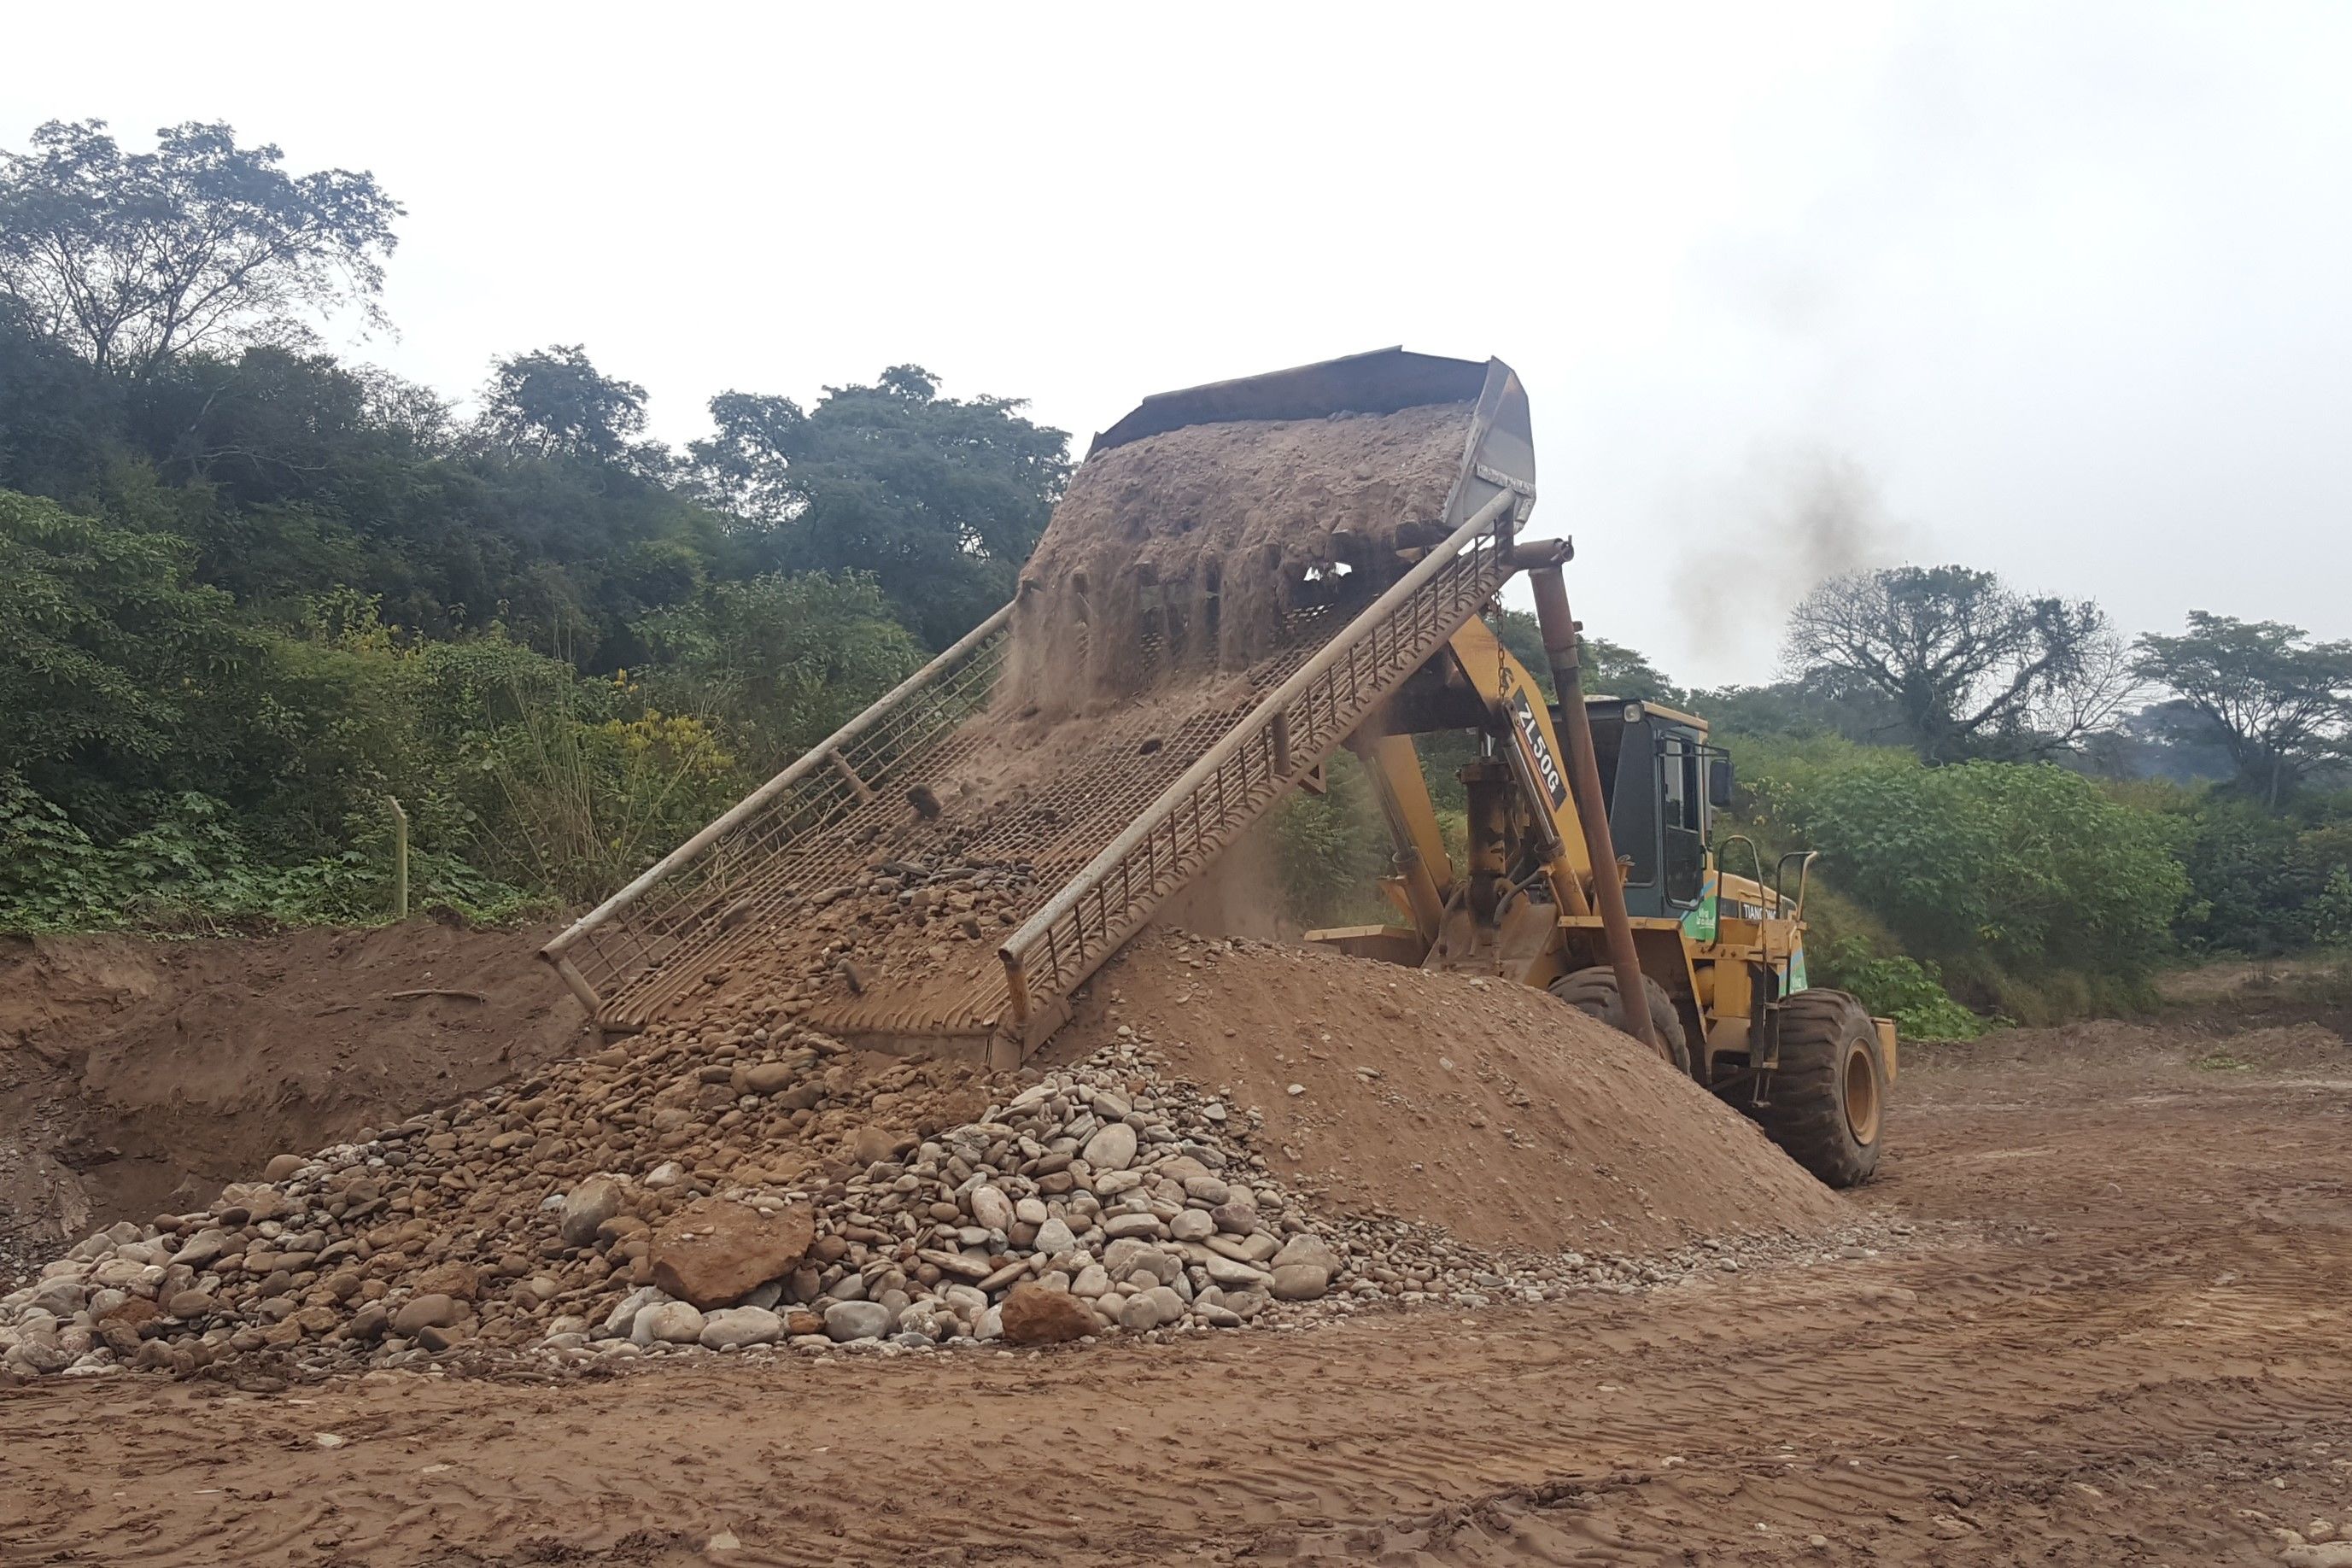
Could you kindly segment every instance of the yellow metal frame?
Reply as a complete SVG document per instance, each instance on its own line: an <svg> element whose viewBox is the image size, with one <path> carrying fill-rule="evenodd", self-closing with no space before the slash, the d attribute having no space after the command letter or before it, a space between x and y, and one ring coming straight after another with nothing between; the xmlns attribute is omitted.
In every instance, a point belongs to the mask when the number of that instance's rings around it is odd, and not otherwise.
<svg viewBox="0 0 2352 1568"><path fill-rule="evenodd" d="M1541 988L1570 972L1607 962L1587 838L1564 773L1565 752L1541 689L1527 668L1482 621L1473 620L1450 638L1448 679L1465 684L1499 734L1518 787L1519 818L1507 826L1549 850L1539 871L1550 889L1554 914L1538 929L1507 908L1470 943L1457 940L1474 922L1463 907L1465 883L1474 868L1454 868L1442 842L1433 800L1412 738L1377 729L1378 717L1348 742L1362 762L1398 849L1398 872L1381 884L1405 923L1338 928L1307 933L1308 942L1406 965L1487 972ZM1715 940L1700 942L1674 917L1630 917L1634 950L1643 974L1662 985L1707 1057L1748 1047L1753 992L1748 978L1759 968L1783 970L1803 942L1804 921L1780 913L1778 898L1751 878L1727 875L1714 870L1717 915ZM1898 1054L1891 1021L1876 1020L1890 1082ZM1703 719L1647 702L1648 710L1706 732ZM1549 806L1549 822L1534 820L1538 803Z"/></svg>

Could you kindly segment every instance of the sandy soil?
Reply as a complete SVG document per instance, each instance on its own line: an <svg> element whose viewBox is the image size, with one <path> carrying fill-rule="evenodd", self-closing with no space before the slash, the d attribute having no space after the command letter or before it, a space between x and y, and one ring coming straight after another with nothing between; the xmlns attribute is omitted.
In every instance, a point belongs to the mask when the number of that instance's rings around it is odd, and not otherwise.
<svg viewBox="0 0 2352 1568"><path fill-rule="evenodd" d="M1688 1079L1625 1047L1628 1038L1529 987L1349 959L1315 949L1202 941L1171 929L1146 932L1089 985L1070 1025L1046 1047L1046 1060L1075 1060L1105 1043L1122 1024L1149 1037L1176 1074L1264 1117L1256 1145L1283 1181L1335 1211L1434 1225L1487 1248L1649 1253L1704 1237L1746 1232L1813 1232L1848 1216L1848 1207L1775 1149L1752 1123Z"/></svg>
<svg viewBox="0 0 2352 1568"><path fill-rule="evenodd" d="M2231 1035L2106 1026L1913 1052L1875 1203L1915 1230L1895 1248L1830 1266L1724 1275L1696 1286L1473 1314L1403 1311L1313 1331L1035 1353L674 1366L564 1385L390 1373L276 1392L130 1377L0 1394L0 1561L340 1564L1341 1562L2320 1563L2330 1560L2274 1533L2352 1513L2352 1061L2336 1036L2308 1026Z"/></svg>
<svg viewBox="0 0 2352 1568"><path fill-rule="evenodd" d="M1402 572L1399 545L1434 543L1462 466L1474 409L1465 403L1409 408L1390 415L1196 425L1150 437L1092 457L1079 468L1024 569L999 709L1007 715L1033 710L1057 718L1096 702L1128 697L1172 669L1247 668L1288 638L1285 616L1313 598L1305 585L1327 573L1360 574L1349 601L1360 605Z"/></svg>
<svg viewBox="0 0 2352 1568"><path fill-rule="evenodd" d="M309 1151L344 1137L373 1120L391 1122L580 1048L582 1015L552 973L531 958L543 931L475 931L420 920L374 931L309 930L273 937L163 941L114 935L0 941L0 1279L98 1226L196 1206L229 1180L254 1176L274 1153Z"/></svg>

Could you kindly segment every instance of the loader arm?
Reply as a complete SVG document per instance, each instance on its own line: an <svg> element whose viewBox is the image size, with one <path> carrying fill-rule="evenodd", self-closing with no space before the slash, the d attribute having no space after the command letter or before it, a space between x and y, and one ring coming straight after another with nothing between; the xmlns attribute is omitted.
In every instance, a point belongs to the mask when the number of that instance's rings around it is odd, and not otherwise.
<svg viewBox="0 0 2352 1568"><path fill-rule="evenodd" d="M1395 846L1398 871L1391 894L1426 947L1437 942L1444 909L1472 893L1472 879L1534 870L1548 883L1553 905L1563 913L1587 917L1593 910L1592 869L1587 832L1568 779L1566 755L1538 680L1482 621L1473 620L1453 634L1428 685L1446 701L1448 728L1476 728L1496 739L1496 749L1517 784L1517 798L1545 810L1540 819L1512 825L1526 831L1527 848L1509 864L1479 865L1475 853L1459 876L1444 847L1434 806L1411 736L1367 728L1351 741L1350 747L1365 766Z"/></svg>

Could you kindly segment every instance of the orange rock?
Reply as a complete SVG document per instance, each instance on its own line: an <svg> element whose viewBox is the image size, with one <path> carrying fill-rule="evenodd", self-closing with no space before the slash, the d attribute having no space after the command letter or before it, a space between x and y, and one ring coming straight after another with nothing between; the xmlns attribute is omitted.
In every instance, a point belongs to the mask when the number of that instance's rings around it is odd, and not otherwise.
<svg viewBox="0 0 2352 1568"><path fill-rule="evenodd" d="M1100 1332L1102 1327L1091 1309L1076 1297L1026 1282L1015 1287L1000 1309L1003 1339L1013 1344L1040 1344L1066 1342Z"/></svg>
<svg viewBox="0 0 2352 1568"><path fill-rule="evenodd" d="M786 1275L806 1255L814 1237L814 1213L806 1205L794 1205L772 1215L730 1200L706 1198L688 1205L656 1229L648 1254L653 1282L670 1295L705 1310L732 1305L763 1284Z"/></svg>

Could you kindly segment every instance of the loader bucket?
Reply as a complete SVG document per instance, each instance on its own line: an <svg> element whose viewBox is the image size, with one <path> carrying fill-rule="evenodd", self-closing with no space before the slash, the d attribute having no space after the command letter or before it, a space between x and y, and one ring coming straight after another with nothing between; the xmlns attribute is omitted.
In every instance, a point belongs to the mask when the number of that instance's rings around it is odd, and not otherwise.
<svg viewBox="0 0 2352 1568"><path fill-rule="evenodd" d="M1384 415L1420 405L1474 402L1478 405L1460 478L1450 499L1444 527L1449 532L1504 489L1532 499L1535 478L1529 411L1524 390L1511 368L1498 359L1478 362L1421 354L1392 347L1276 372L1154 395L1091 442L1088 457L1152 436L1192 425L1250 421L1314 419L1346 414Z"/></svg>

